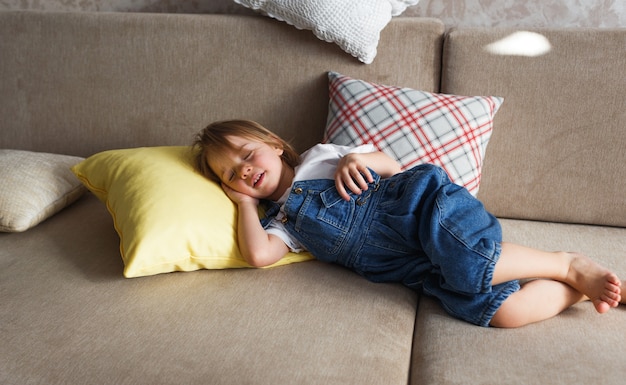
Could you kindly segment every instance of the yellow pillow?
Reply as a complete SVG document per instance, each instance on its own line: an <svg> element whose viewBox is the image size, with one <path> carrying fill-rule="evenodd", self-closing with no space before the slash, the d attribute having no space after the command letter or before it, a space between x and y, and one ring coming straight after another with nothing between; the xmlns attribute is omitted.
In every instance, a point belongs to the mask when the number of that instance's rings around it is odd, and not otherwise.
<svg viewBox="0 0 626 385"><path fill-rule="evenodd" d="M124 276L128 278L177 271L191 271L201 269L218 269L251 267L241 256L236 241L236 207L217 184L208 180L195 171L193 164L193 150L188 146L137 148L105 151L94 155L74 166L72 170L85 186L104 202L113 218L115 228L120 238L120 250L125 265ZM290 253L272 266L281 265L313 259L309 253Z"/></svg>

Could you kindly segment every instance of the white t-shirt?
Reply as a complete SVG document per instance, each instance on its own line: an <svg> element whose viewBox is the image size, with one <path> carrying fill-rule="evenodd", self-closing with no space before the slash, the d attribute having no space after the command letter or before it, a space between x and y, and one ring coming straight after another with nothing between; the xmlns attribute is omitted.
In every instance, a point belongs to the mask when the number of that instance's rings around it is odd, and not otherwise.
<svg viewBox="0 0 626 385"><path fill-rule="evenodd" d="M376 148L370 144L354 147L331 144L319 144L304 152L301 156L301 163L293 170L295 171L294 182L303 180L322 179L333 179L339 160L344 156L351 153L368 153L375 152ZM304 250L301 244L289 234L284 225L280 220L284 217L284 212L282 206L279 214L271 221L266 230L269 234L275 235L282 239L292 252L300 252ZM291 190L289 188L285 193L278 201L279 204L284 204Z"/></svg>

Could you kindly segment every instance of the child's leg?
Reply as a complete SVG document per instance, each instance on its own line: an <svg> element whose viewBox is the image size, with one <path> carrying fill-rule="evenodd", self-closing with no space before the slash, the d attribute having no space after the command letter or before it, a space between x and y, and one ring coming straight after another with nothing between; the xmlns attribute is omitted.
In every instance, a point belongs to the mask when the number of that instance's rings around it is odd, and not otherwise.
<svg viewBox="0 0 626 385"><path fill-rule="evenodd" d="M509 296L503 303L491 320L490 325L496 327L513 328L544 320L555 316L571 306L587 298L577 290L567 284L557 281L541 279L537 279L523 284L520 290Z"/></svg>
<svg viewBox="0 0 626 385"><path fill-rule="evenodd" d="M604 313L612 307L618 306L621 299L620 281L615 274L583 255L574 253L556 252L547 252L509 243L503 243L500 258L496 264L492 281L492 285L516 279L544 278L561 282L570 286L590 299L599 313Z"/></svg>

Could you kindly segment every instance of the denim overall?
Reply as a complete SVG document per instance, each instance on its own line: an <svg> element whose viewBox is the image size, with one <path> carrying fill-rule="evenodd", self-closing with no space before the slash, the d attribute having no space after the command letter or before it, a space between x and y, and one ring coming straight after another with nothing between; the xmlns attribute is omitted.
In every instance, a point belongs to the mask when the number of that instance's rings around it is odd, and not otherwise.
<svg viewBox="0 0 626 385"><path fill-rule="evenodd" d="M491 319L504 300L512 293L519 290L519 282L513 281L493 286L491 282L495 263L500 255L501 229L498 220L485 210L482 204L465 189L452 183L441 168L431 165L421 165L383 180L370 169L375 179L361 195L352 194L349 202L339 196L332 179L295 181L284 205L285 216L283 222L290 234L319 260L342 265L375 282L398 282L438 299L446 311L456 317L481 326L488 326Z"/></svg>

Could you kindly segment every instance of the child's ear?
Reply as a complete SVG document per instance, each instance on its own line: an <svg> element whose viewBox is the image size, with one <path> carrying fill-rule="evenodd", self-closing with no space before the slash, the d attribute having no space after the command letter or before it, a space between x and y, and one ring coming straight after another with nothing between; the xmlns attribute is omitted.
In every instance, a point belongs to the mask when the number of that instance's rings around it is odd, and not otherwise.
<svg viewBox="0 0 626 385"><path fill-rule="evenodd" d="M273 137L274 141L274 142L272 145L272 146L278 155L280 156L284 153L284 149L282 145L280 140L276 137Z"/></svg>
<svg viewBox="0 0 626 385"><path fill-rule="evenodd" d="M277 144L274 144L273 146L275 151L278 156L283 156L281 155L285 152L284 151L283 147Z"/></svg>

